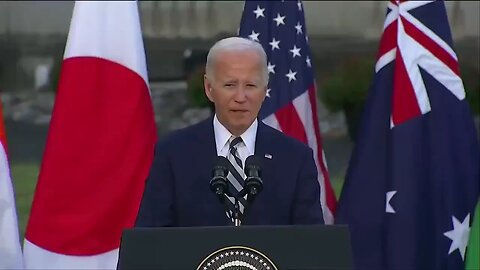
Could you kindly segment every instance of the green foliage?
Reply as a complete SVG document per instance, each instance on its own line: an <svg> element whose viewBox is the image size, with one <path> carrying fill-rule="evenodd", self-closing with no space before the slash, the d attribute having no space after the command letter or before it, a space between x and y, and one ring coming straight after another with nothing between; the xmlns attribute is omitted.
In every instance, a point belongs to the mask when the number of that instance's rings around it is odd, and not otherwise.
<svg viewBox="0 0 480 270"><path fill-rule="evenodd" d="M353 106L355 107L362 106L365 101L371 81L372 81L374 69L374 58L370 57L353 57L343 62L328 76L326 78L320 91L322 100L330 111L337 112Z"/></svg>
<svg viewBox="0 0 480 270"><path fill-rule="evenodd" d="M0 90L11 86L15 84L16 82L17 61L19 60L20 54L20 48L17 43L12 40L8 40L8 37L0 40Z"/></svg>
<svg viewBox="0 0 480 270"><path fill-rule="evenodd" d="M202 65L194 69L189 75L187 79L187 95L190 106L195 107L202 107L200 108L208 107L213 108L213 103L209 101L205 93L204 88L204 81L205 67Z"/></svg>
<svg viewBox="0 0 480 270"><path fill-rule="evenodd" d="M56 52L53 56L53 61L49 76L49 86L51 91L57 92L58 88L58 86L61 74L61 70L63 62L64 50L65 45L64 43L60 43L56 45L57 50L56 48L55 52Z"/></svg>
<svg viewBox="0 0 480 270"><path fill-rule="evenodd" d="M345 113L349 135L352 140L355 140L356 135L360 120L361 114L369 89L374 73L374 62L375 58L370 56L363 56L359 57L353 57L339 64L339 66L333 70L333 72L325 78L320 93L320 98L329 110L333 112L343 111Z"/></svg>
<svg viewBox="0 0 480 270"><path fill-rule="evenodd" d="M466 98L469 103L471 109L474 115L480 115L480 72L479 68L467 63L460 63L460 69L461 77L463 81L466 93Z"/></svg>
<svg viewBox="0 0 480 270"><path fill-rule="evenodd" d="M57 92L58 86L59 81L61 72L61 68L63 61L63 57L59 56L55 56L57 57L54 57L52 67L49 76L50 86L52 91Z"/></svg>

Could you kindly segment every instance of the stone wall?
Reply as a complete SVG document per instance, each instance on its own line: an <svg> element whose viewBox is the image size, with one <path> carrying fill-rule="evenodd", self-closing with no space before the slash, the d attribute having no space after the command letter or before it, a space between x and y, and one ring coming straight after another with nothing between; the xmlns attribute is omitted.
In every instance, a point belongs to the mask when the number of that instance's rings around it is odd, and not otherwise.
<svg viewBox="0 0 480 270"><path fill-rule="evenodd" d="M147 57L149 77L152 81L173 80L183 79L192 66L204 60L204 53L218 37L236 34L243 8L243 1L140 1L139 8ZM8 91L31 88L52 88L54 85L42 85L44 70L48 69L54 72L62 57L74 1L0 1L0 50L6 46L18 51L19 56L14 63L8 63L8 73L0 84L1 91ZM359 54L374 55L378 46L378 40L381 33L387 1L304 1L307 27L313 54L315 58L313 62L320 76L343 59ZM446 6L459 58L478 66L479 61L480 13L480 1L447 1ZM192 54L190 62L183 56Z"/></svg>
<svg viewBox="0 0 480 270"><path fill-rule="evenodd" d="M243 1L139 1L139 8L145 38L210 38L225 32L232 34L236 33L243 9ZM360 37L370 39L378 37L381 33L387 1L304 1L307 28L310 35ZM0 35L8 33L15 34L51 35L67 33L72 12L74 1L0 1ZM480 13L480 1L445 1L455 39L461 39L471 37L479 37Z"/></svg>

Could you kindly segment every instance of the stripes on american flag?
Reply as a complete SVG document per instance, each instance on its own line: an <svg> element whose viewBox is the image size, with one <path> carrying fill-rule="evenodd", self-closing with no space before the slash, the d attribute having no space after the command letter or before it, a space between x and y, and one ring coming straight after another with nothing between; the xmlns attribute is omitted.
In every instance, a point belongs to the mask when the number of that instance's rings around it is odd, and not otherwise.
<svg viewBox="0 0 480 270"><path fill-rule="evenodd" d="M313 151L318 173L318 180L321 187L321 200L325 223L333 224L333 218L336 206L336 198L330 183L328 172L321 140L317 109L316 87L307 36L302 1L246 1L244 8L239 31L239 35L259 42L264 48L267 54L269 74L269 83L266 98L260 112L259 118L265 123L309 145Z"/></svg>

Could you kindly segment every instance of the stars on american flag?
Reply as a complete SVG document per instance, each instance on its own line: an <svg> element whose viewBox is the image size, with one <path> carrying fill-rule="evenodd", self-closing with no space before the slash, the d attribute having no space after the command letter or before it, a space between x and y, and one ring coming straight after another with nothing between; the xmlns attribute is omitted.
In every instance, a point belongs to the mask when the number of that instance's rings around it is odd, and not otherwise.
<svg viewBox="0 0 480 270"><path fill-rule="evenodd" d="M269 73L275 74L275 70L273 69L275 69L275 65L274 65L269 62L268 63L267 68Z"/></svg>
<svg viewBox="0 0 480 270"><path fill-rule="evenodd" d="M276 23L277 24L276 26L282 25L286 25L285 24L284 20L286 16L282 16L278 13L277 12L277 17L273 19Z"/></svg>
<svg viewBox="0 0 480 270"><path fill-rule="evenodd" d="M298 23L297 21L297 25L295 25L295 29L297 30L297 34L299 34L303 33L302 26L299 21Z"/></svg>
<svg viewBox="0 0 480 270"><path fill-rule="evenodd" d="M257 5L257 9L253 11L256 16L256 20L257 19L260 17L265 17L264 14L265 8L259 8L261 7Z"/></svg>
<svg viewBox="0 0 480 270"><path fill-rule="evenodd" d="M243 33L250 39L262 44L267 51L268 63L267 67L270 78L266 96L269 100L273 96L277 95L278 91L283 91L277 86L282 85L285 87L295 87L294 92L301 92L308 88L304 84L305 70L311 73L312 63L308 48L306 48L308 39L304 30L303 6L301 2L285 2L285 9L280 9L270 10L270 6L258 1L252 5L252 8L248 12L252 23L243 30L248 29L248 34ZM285 86L287 79L290 86ZM295 7L286 7L292 5Z"/></svg>
<svg viewBox="0 0 480 270"><path fill-rule="evenodd" d="M258 35L259 37L260 33L256 33L253 29L252 32L249 36L249 37L251 40L259 42Z"/></svg>
<svg viewBox="0 0 480 270"><path fill-rule="evenodd" d="M272 51L276 49L280 49L279 45L280 41L277 41L274 37L270 43L269 43L271 46Z"/></svg>
<svg viewBox="0 0 480 270"><path fill-rule="evenodd" d="M294 45L294 47L289 51L292 52L292 57L295 58L297 56L301 57L299 56L301 56L300 51L301 49L296 47L296 45Z"/></svg>
<svg viewBox="0 0 480 270"><path fill-rule="evenodd" d="M288 77L289 82L293 81L291 80L296 80L296 77L295 77L297 73L298 72L293 72L290 68L289 71L285 76Z"/></svg>

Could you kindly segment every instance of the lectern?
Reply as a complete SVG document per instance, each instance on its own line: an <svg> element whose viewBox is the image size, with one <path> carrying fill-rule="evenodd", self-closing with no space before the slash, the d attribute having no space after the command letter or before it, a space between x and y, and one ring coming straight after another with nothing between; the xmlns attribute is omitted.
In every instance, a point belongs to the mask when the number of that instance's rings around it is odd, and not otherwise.
<svg viewBox="0 0 480 270"><path fill-rule="evenodd" d="M341 225L304 225L300 226L255 226L223 227L155 228L137 228L124 230L119 253L118 269L149 269L176 270L245 269L291 270L328 269L353 269L348 227Z"/></svg>

